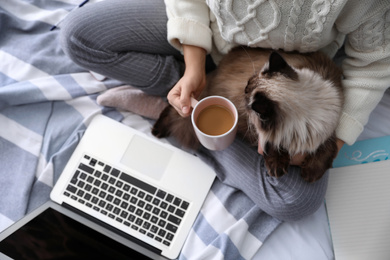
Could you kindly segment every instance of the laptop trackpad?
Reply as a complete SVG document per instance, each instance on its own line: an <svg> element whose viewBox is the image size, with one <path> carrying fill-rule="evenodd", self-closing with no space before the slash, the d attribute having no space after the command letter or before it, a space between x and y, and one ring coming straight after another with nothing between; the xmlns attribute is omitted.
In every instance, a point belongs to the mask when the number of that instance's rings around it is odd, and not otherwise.
<svg viewBox="0 0 390 260"><path fill-rule="evenodd" d="M134 135L129 144L120 162L128 167L157 180L160 180L172 156L173 153L174 152L168 149L145 138L143 138L137 135Z"/></svg>

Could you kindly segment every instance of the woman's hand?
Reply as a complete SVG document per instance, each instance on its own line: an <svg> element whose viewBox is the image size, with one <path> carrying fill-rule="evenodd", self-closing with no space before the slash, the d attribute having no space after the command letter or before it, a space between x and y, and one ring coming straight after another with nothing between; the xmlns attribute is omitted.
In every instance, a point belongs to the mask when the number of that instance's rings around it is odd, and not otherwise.
<svg viewBox="0 0 390 260"><path fill-rule="evenodd" d="M305 154L297 154L291 158L290 164L292 165L296 165L298 166L302 165L303 162L306 156ZM338 148L338 152L340 151L342 147L345 143L345 142L340 139L337 139L336 142ZM262 155L263 155L264 152L260 144L260 140L259 139L258 148L258 153Z"/></svg>
<svg viewBox="0 0 390 260"><path fill-rule="evenodd" d="M185 117L190 115L191 111L191 96L196 98L200 95L204 88L206 84L206 74L205 69L206 51L202 48L198 47L189 45L183 45L183 51L186 68L183 76L169 92L167 97L169 102L178 112L181 116Z"/></svg>

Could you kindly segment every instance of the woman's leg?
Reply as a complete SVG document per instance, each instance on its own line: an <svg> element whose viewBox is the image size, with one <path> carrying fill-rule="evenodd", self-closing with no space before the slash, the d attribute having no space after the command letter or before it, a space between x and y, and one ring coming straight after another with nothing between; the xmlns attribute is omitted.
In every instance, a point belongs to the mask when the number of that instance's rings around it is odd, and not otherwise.
<svg viewBox="0 0 390 260"><path fill-rule="evenodd" d="M64 51L75 63L87 69L118 80L137 88L141 89L148 94L165 96L173 85L179 80L184 70L184 65L182 55L168 43L166 26L167 18L164 2L159 0L110 0L84 6L70 13L61 26L61 44Z"/></svg>
<svg viewBox="0 0 390 260"><path fill-rule="evenodd" d="M305 182L300 175L300 167L290 166L288 173L278 178L272 177L268 175L263 157L258 154L256 150L240 139L236 138L232 145L222 151L215 152L202 147L196 154L213 167L218 177L223 183L231 186L243 191L261 209L270 215L284 221L295 221L312 214L323 204L328 182L328 172L319 180L313 183Z"/></svg>

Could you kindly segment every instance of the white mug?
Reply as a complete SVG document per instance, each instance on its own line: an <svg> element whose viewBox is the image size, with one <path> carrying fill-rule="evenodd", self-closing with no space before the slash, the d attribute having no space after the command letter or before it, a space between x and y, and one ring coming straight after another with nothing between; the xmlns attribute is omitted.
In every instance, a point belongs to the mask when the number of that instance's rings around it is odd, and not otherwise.
<svg viewBox="0 0 390 260"><path fill-rule="evenodd" d="M229 100L221 96L210 96L198 101L192 98L191 103L193 110L191 116L192 124L198 139L203 146L210 150L222 150L228 147L234 140L237 132L238 112L234 104ZM206 109L213 109L213 113L208 110ZM207 129L205 129L205 123L207 123ZM202 121L205 122L202 126ZM210 119L210 112L212 116Z"/></svg>

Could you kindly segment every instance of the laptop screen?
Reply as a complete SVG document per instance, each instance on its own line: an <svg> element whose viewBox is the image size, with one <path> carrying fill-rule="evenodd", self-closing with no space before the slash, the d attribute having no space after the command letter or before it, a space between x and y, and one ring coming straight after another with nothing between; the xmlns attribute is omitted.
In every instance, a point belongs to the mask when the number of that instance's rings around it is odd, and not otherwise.
<svg viewBox="0 0 390 260"><path fill-rule="evenodd" d="M49 207L39 215L27 223L5 239L0 242L0 252L14 259L111 259L150 259L139 253L86 226L59 212Z"/></svg>

